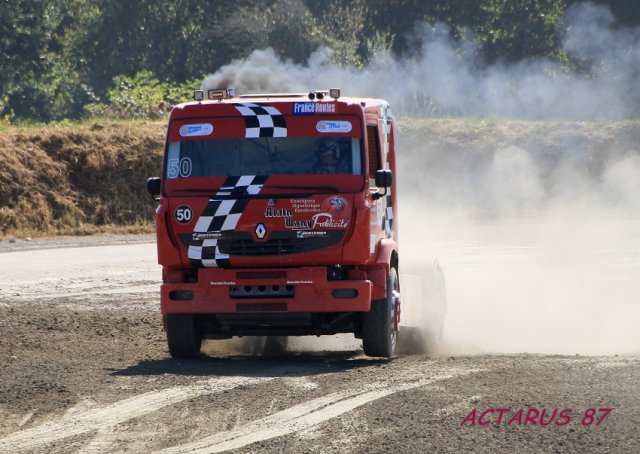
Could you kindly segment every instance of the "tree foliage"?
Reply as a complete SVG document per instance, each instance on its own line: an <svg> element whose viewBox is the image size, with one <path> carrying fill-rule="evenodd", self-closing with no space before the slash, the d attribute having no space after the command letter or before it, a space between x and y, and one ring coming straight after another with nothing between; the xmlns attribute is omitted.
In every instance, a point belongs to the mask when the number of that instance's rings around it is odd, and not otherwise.
<svg viewBox="0 0 640 454"><path fill-rule="evenodd" d="M271 47L284 59L303 63L320 45L332 48L334 61L339 64L365 66L377 50L386 49L400 55L412 53L412 40L420 23L442 23L448 26L453 38L462 39L471 32L482 44L482 57L485 63L500 61L511 62L533 57L545 57L567 62L560 48L561 37L558 25L564 13L576 0L333 0L239 0L232 2L219 0L0 0L0 124L19 119L46 121L80 117L87 112L134 116L152 116L161 103L175 103L178 96L186 95L186 87L233 60L247 57L253 50ZM624 26L640 25L640 3L621 0L593 0L609 7Z"/></svg>

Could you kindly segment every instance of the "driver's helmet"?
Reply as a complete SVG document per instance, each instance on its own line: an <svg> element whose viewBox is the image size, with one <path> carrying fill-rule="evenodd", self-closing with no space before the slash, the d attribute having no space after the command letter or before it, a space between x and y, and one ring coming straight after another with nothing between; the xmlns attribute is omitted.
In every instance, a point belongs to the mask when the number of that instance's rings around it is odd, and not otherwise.
<svg viewBox="0 0 640 454"><path fill-rule="evenodd" d="M338 143L336 139L324 137L317 141L316 146L316 155L318 158L323 155L328 151L331 151L335 160L338 160L339 156L339 147Z"/></svg>

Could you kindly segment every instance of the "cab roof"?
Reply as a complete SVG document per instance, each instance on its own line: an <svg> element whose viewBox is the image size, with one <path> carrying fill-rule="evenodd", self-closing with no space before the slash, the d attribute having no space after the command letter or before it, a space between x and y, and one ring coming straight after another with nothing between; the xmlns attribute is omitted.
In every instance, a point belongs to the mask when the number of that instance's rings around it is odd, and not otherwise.
<svg viewBox="0 0 640 454"><path fill-rule="evenodd" d="M264 93L236 95L235 90L231 89L217 89L213 90L208 90L206 98L203 90L196 90L194 96L195 101L183 103L175 106L176 108L190 110L190 106L209 106L219 104L234 104L251 102L256 103L275 104L280 103L323 102L338 102L348 106L356 105L365 110L375 109L380 107L389 109L389 105L385 100L372 98L348 97L340 97L340 89L321 90L305 93Z"/></svg>

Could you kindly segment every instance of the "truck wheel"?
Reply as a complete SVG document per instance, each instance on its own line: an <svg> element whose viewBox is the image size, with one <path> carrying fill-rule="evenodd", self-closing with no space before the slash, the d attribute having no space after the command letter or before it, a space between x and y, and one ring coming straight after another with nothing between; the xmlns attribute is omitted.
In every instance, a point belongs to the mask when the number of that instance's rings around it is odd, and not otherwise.
<svg viewBox="0 0 640 454"><path fill-rule="evenodd" d="M372 301L370 311L364 314L362 327L363 345L364 353L368 356L390 358L393 354L396 346L397 336L397 327L394 320L396 301L396 293L399 289L397 273L395 269L391 268L387 277L387 297L383 300L378 300Z"/></svg>
<svg viewBox="0 0 640 454"><path fill-rule="evenodd" d="M172 357L178 359L187 359L199 357L202 341L202 334L195 315L189 314L168 314L166 320L166 332L169 351Z"/></svg>

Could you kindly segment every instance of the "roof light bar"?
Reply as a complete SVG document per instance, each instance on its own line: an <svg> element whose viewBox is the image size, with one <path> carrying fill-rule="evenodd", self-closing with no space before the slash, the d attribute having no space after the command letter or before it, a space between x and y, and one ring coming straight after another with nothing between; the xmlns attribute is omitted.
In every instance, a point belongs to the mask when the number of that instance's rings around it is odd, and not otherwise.
<svg viewBox="0 0 640 454"><path fill-rule="evenodd" d="M327 95L335 100L337 100L340 96L341 92L339 88L332 88L328 90L317 90L308 94L308 98L311 100L323 100Z"/></svg>
<svg viewBox="0 0 640 454"><path fill-rule="evenodd" d="M207 95L209 100L216 100L229 99L235 96L235 89L231 88L226 88L224 89L208 89Z"/></svg>

